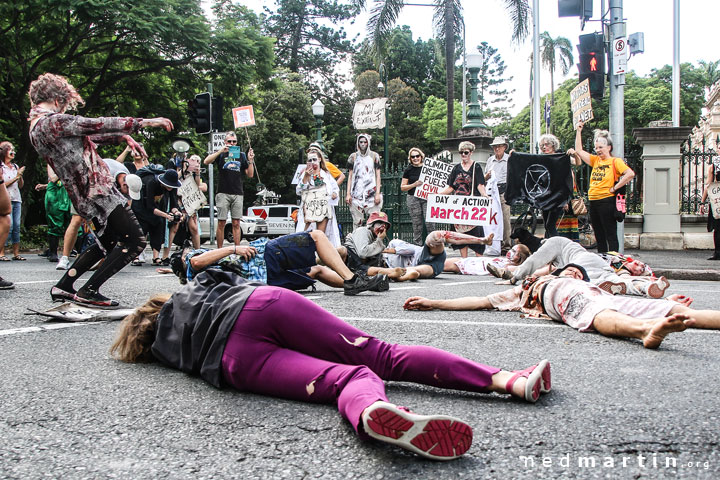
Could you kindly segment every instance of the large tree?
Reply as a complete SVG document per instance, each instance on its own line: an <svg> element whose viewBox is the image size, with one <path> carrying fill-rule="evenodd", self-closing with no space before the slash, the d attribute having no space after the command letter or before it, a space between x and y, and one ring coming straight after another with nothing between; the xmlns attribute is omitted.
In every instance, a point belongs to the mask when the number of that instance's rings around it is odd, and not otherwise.
<svg viewBox="0 0 720 480"><path fill-rule="evenodd" d="M479 76L478 92L482 110L483 116L488 122L493 124L499 121L508 121L511 117L509 109L514 107L511 98L515 91L506 89L503 85L507 82L512 81L513 77L504 77L507 66L496 48L493 47L486 42L482 42L477 48L482 55L483 59L483 63L480 69Z"/></svg>
<svg viewBox="0 0 720 480"><path fill-rule="evenodd" d="M456 41L462 35L464 24L461 0L433 0L434 10L434 20L435 36L444 44L445 59L446 96L447 106L446 135L450 137L454 136L454 100L455 96L454 87L456 52ZM395 24L399 14L405 4L405 0L374 0L368 25L372 36L377 57L382 56L387 35ZM509 10L513 25L513 40L520 40L527 35L528 16L530 8L527 0L504 0L507 9ZM352 0L359 7L364 8L368 2L367 0Z"/></svg>

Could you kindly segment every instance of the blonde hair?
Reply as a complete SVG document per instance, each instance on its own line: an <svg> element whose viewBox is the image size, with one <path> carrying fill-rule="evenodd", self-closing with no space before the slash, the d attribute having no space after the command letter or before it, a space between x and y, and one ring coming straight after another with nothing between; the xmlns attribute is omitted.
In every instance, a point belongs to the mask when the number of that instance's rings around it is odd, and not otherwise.
<svg viewBox="0 0 720 480"><path fill-rule="evenodd" d="M41 75L34 81L30 85L28 93L32 106L45 102L52 102L56 100L68 109L73 110L78 106L82 106L86 103L64 76L47 73Z"/></svg>
<svg viewBox="0 0 720 480"><path fill-rule="evenodd" d="M471 142L467 141L464 141L459 144L458 151L467 150L471 151L472 152L474 151L476 147L474 146L476 145Z"/></svg>
<svg viewBox="0 0 720 480"><path fill-rule="evenodd" d="M425 156L424 152L418 148L416 147L412 147L408 152L408 162L410 163L412 162L411 157L413 153L413 152L417 152L421 157L421 160L424 160Z"/></svg>
<svg viewBox="0 0 720 480"><path fill-rule="evenodd" d="M155 339L157 318L161 309L170 298L171 294L158 294L149 299L146 303L125 318L119 326L115 340L110 348L110 355L118 360L129 363L150 362L155 361L151 351L151 347Z"/></svg>

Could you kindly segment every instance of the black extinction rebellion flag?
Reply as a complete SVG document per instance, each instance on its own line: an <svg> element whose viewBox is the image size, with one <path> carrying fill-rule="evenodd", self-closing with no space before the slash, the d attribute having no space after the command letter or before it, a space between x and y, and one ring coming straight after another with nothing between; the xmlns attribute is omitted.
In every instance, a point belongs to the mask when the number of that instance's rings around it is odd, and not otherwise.
<svg viewBox="0 0 720 480"><path fill-rule="evenodd" d="M559 207L568 202L572 192L572 181L570 161L568 154L539 154L511 153L508 162L506 200L508 204L523 201L543 210L547 210Z"/></svg>

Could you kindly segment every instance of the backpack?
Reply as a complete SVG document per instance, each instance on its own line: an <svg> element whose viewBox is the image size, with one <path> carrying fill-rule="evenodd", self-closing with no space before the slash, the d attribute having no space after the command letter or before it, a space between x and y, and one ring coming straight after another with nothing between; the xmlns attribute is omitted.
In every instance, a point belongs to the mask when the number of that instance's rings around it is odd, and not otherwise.
<svg viewBox="0 0 720 480"><path fill-rule="evenodd" d="M142 183L141 192L141 199L146 198L146 187L149 181L164 173L165 173L166 169L162 165L158 164L150 164L136 171L136 175L141 178Z"/></svg>

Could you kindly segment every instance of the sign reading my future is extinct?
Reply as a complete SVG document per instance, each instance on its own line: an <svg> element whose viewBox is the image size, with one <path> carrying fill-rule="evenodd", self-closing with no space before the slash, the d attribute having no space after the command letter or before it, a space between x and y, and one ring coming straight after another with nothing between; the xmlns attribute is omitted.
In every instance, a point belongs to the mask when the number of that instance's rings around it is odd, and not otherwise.
<svg viewBox="0 0 720 480"><path fill-rule="evenodd" d="M498 225L498 214L492 208L492 201L491 197L448 195L432 194L428 196L428 201L426 209L426 217L428 222L484 226L491 226Z"/></svg>

